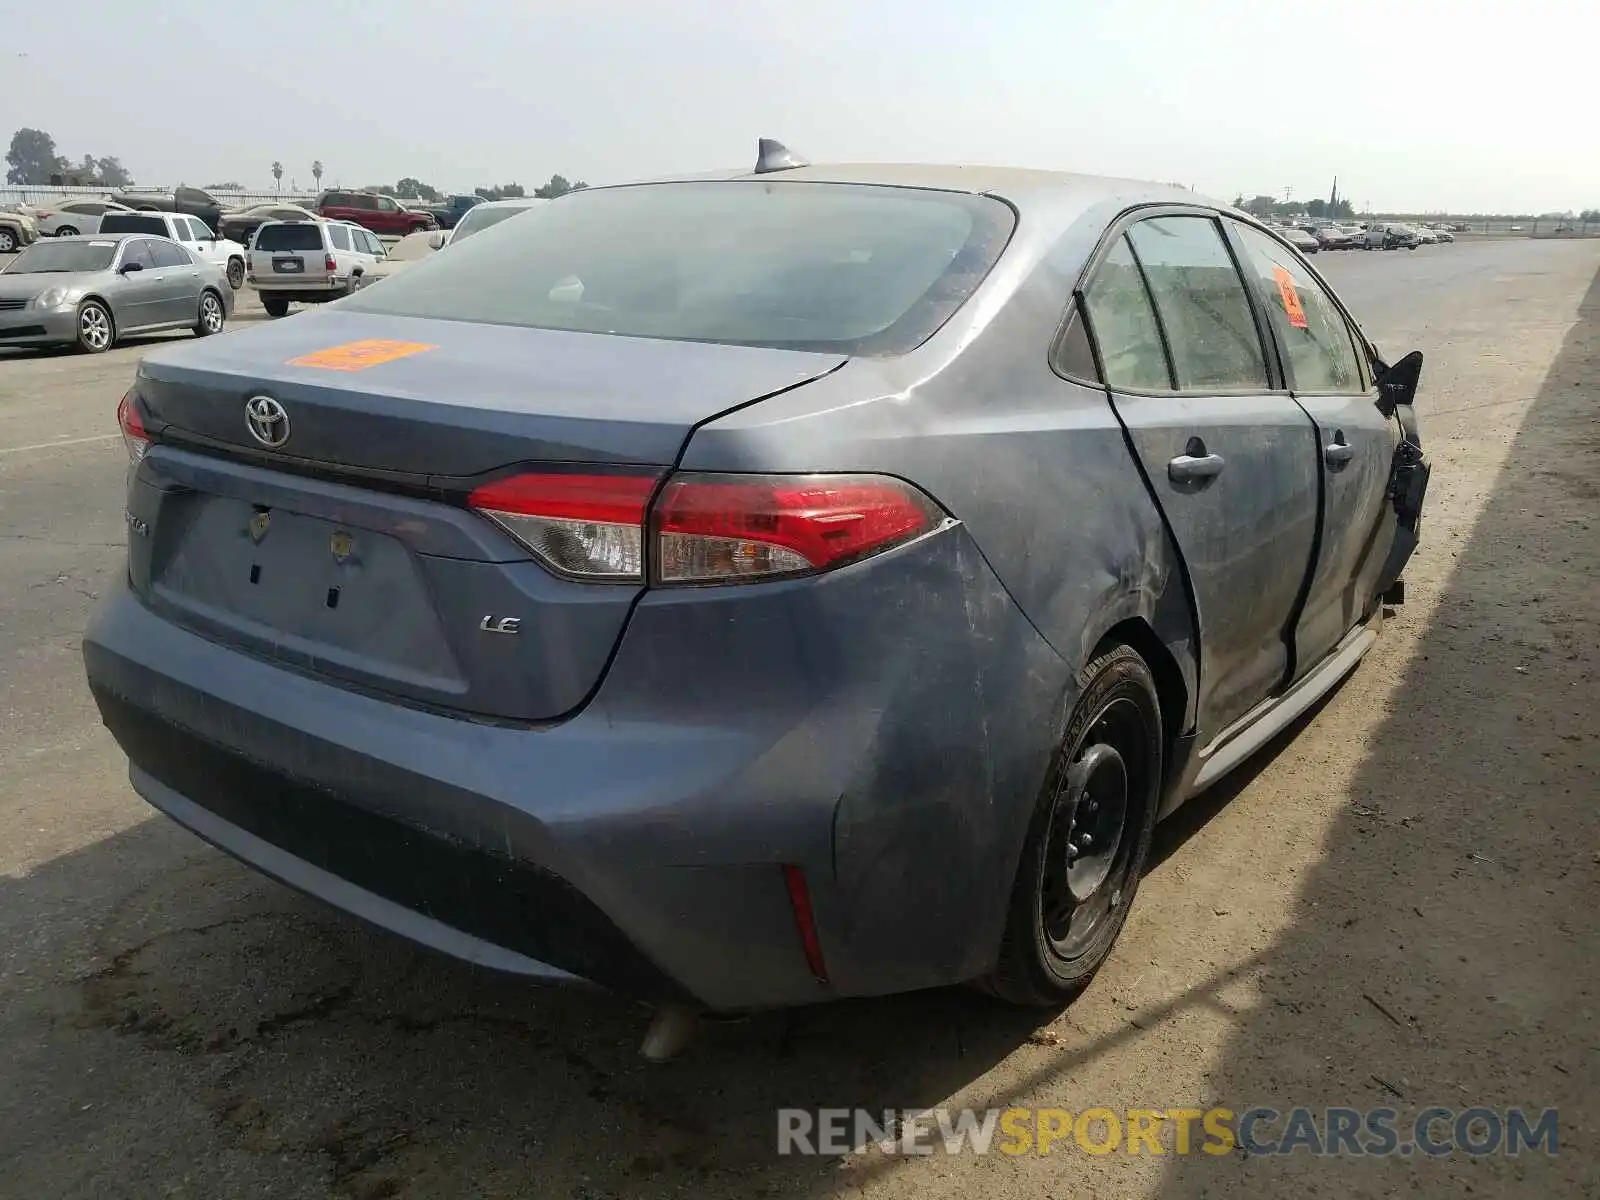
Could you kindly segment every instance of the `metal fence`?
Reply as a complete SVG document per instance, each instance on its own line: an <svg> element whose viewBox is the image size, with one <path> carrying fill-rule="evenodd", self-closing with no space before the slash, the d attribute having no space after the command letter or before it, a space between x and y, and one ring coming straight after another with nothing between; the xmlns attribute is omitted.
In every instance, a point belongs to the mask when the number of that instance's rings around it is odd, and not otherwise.
<svg viewBox="0 0 1600 1200"><path fill-rule="evenodd" d="M1362 214L1362 220L1434 223L1447 223L1453 226L1467 225L1466 233L1479 235L1517 237L1600 237L1600 219L1585 220L1579 217L1497 217L1400 214L1382 215Z"/></svg>
<svg viewBox="0 0 1600 1200"><path fill-rule="evenodd" d="M19 203L34 203L78 196L99 198L120 190L101 187L57 187L33 185L0 185L0 208L10 208ZM278 202L302 204L315 199L319 191L293 190L287 188L276 191L224 191L214 190L210 192L224 207L247 207L259 204ZM136 194L157 189L137 188Z"/></svg>

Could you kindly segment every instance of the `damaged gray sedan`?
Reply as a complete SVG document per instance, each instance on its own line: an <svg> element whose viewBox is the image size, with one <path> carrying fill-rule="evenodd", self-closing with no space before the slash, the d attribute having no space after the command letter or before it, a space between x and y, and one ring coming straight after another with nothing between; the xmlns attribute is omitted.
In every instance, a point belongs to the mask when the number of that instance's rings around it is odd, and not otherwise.
<svg viewBox="0 0 1600 1200"><path fill-rule="evenodd" d="M589 980L669 1006L734 1011L975 981L1024 1005L1070 1001L1108 957L1135 897L1157 820L1225 775L1351 671L1371 646L1415 542L1427 472L1413 412L1421 355L1385 364L1331 288L1292 246L1245 215L1145 182L969 167L810 166L769 145L754 172L585 190L476 235L375 288L294 320L148 354L119 410L130 453L129 570L86 634L88 682L145 798L219 847L287 883L435 949L540 980Z"/></svg>

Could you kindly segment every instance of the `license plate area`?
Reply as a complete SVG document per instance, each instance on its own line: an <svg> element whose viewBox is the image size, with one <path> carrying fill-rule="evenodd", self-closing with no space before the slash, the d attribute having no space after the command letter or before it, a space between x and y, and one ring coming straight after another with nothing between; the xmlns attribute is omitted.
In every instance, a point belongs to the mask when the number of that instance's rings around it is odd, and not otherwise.
<svg viewBox="0 0 1600 1200"><path fill-rule="evenodd" d="M272 260L273 272L282 274L303 273L305 269L305 265L302 259L296 258L276 258Z"/></svg>
<svg viewBox="0 0 1600 1200"><path fill-rule="evenodd" d="M167 500L186 511L162 513L162 525L178 534L152 561L152 596L188 621L227 638L343 674L451 693L462 689L461 674L443 634L429 591L409 549L394 537L282 509L269 509L230 498L192 494Z"/></svg>

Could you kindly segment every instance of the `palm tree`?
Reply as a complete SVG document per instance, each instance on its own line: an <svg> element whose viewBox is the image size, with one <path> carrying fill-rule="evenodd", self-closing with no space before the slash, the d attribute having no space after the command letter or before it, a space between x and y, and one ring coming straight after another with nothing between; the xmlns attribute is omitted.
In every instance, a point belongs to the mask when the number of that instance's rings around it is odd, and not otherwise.
<svg viewBox="0 0 1600 1200"><path fill-rule="evenodd" d="M318 188L320 189L320 180L322 176L324 168L323 163L319 160L315 160L312 164L311 169Z"/></svg>
<svg viewBox="0 0 1600 1200"><path fill-rule="evenodd" d="M285 170L280 161L273 161L271 168L271 173L275 181L275 189L281 189L281 178Z"/></svg>

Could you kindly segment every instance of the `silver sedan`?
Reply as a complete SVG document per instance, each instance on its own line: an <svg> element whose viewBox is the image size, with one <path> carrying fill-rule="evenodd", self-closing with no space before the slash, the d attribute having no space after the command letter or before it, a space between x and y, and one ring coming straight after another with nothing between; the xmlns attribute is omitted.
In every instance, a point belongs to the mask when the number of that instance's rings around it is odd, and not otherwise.
<svg viewBox="0 0 1600 1200"><path fill-rule="evenodd" d="M89 353L103 353L126 335L189 328L202 337L220 332L233 309L233 292L218 266L201 261L176 242L152 235L116 235L58 238L31 246L0 272L0 347L72 344Z"/></svg>

